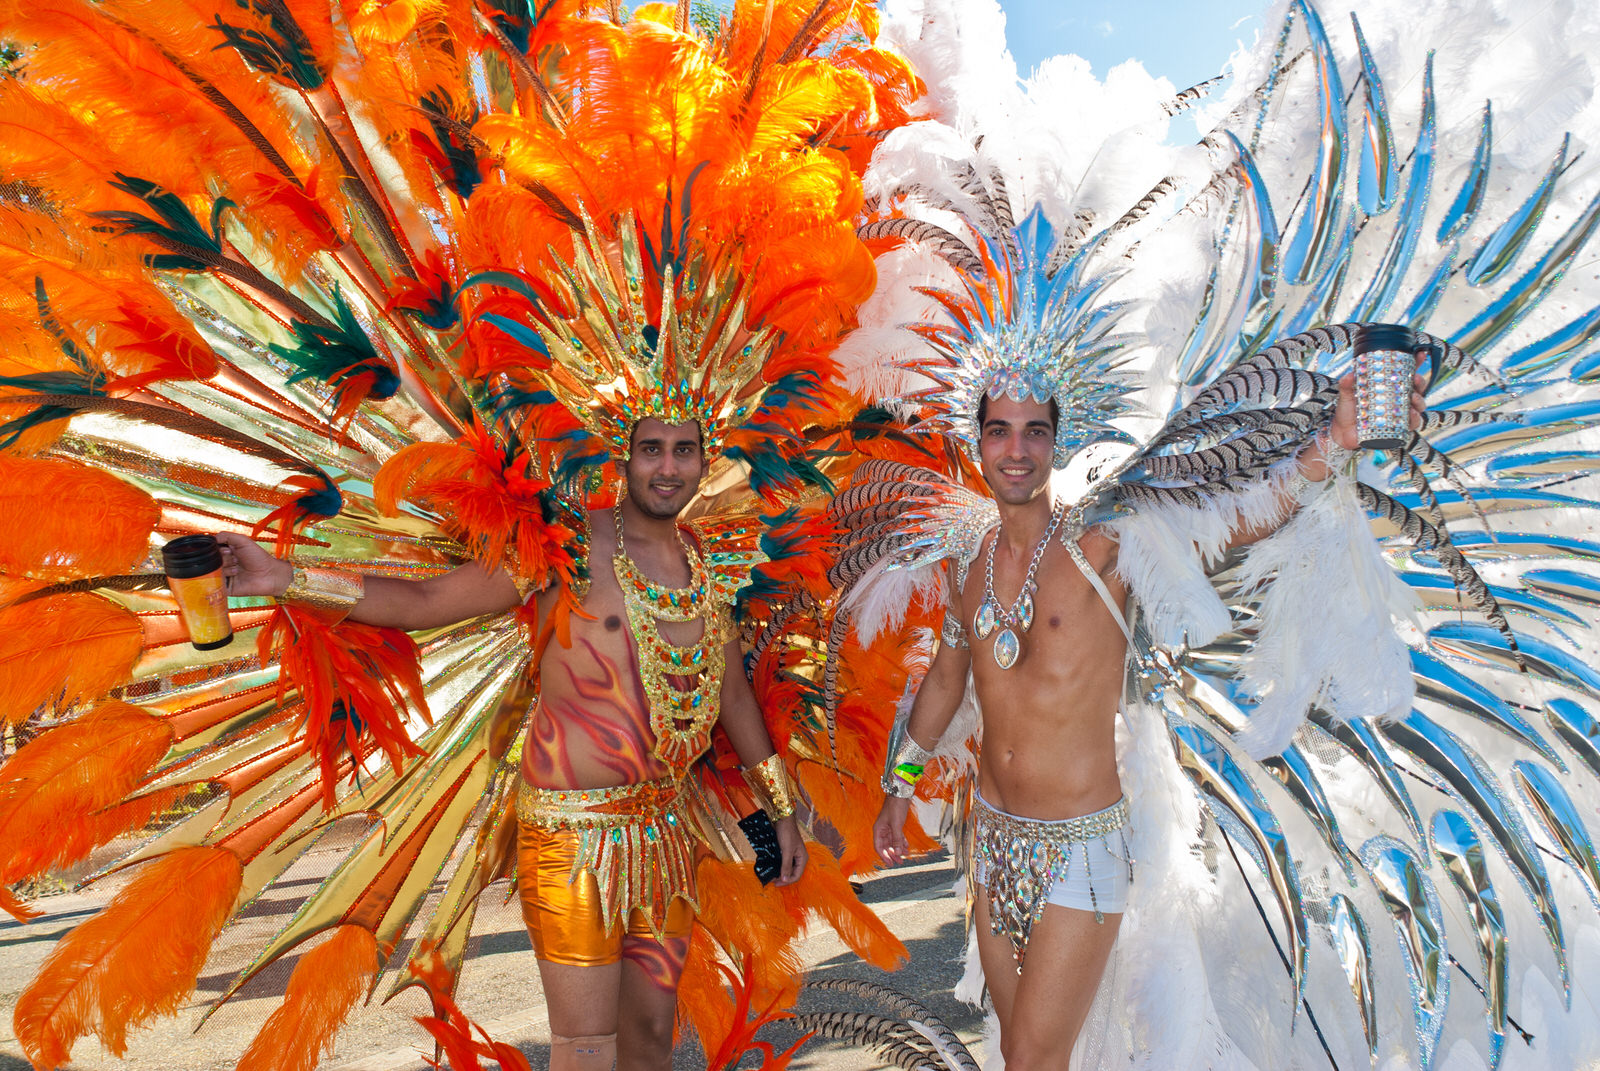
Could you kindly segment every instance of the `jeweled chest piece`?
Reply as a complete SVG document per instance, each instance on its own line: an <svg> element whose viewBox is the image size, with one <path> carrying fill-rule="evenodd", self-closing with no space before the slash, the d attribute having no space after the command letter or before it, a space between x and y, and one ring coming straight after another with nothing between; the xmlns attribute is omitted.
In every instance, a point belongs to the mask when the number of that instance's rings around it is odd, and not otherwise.
<svg viewBox="0 0 1600 1071"><path fill-rule="evenodd" d="M999 628L993 647L993 656L998 667L1004 671L1015 665L1022 653L1021 635L1030 629L1035 617L1034 595L1037 589L1035 575L1046 548L1056 532L1065 513L1064 506L1058 506L1052 513L1050 523L1033 552L1017 598L1009 609L1001 607L994 590L993 576L995 552L1000 537L998 530L990 543L986 560L984 597L973 621L973 635L980 641Z"/></svg>

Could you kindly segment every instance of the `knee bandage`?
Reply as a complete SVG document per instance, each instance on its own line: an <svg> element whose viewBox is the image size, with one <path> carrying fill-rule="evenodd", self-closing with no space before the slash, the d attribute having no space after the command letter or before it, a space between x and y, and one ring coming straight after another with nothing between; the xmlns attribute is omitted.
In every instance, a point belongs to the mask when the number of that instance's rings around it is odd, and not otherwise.
<svg viewBox="0 0 1600 1071"><path fill-rule="evenodd" d="M616 1057L616 1033L575 1037L552 1035L550 1071L613 1071Z"/></svg>

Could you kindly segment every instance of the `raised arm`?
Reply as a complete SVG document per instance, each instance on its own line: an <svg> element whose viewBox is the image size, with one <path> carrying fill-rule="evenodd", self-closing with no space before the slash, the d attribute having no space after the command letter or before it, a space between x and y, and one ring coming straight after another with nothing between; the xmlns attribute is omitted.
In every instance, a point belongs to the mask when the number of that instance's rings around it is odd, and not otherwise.
<svg viewBox="0 0 1600 1071"><path fill-rule="evenodd" d="M909 757L919 773L925 755L935 749L952 720L964 696L971 659L966 633L954 609L947 612L940 646L915 695L907 724L908 746L902 745L901 751ZM911 805L910 784L906 783L901 796L889 791L874 826L874 847L884 861L894 866L909 854L903 828Z"/></svg>
<svg viewBox="0 0 1600 1071"><path fill-rule="evenodd" d="M1291 481L1282 493L1275 520L1238 530L1229 542L1229 546L1243 546L1257 541L1277 530L1299 507L1301 494L1310 485L1321 484L1333 475L1334 467L1328 463L1341 453L1345 456L1359 447L1356 425L1354 373L1342 377L1339 384L1339 396L1332 423L1299 453L1296 462L1300 481ZM1410 427L1419 428L1426 409L1424 393L1427 383L1419 373L1414 379L1411 401Z"/></svg>
<svg viewBox="0 0 1600 1071"><path fill-rule="evenodd" d="M363 594L350 610L348 619L363 623L412 630L439 627L514 608L523 602L513 579L503 570L490 571L471 561L447 573L421 581L369 576L363 578ZM293 581L294 567L290 562L274 557L249 538L231 533L219 533L216 538L222 547L224 573L232 596L282 596Z"/></svg>
<svg viewBox="0 0 1600 1071"><path fill-rule="evenodd" d="M754 695L742 669L743 652L736 638L727 644L724 651L726 669L721 690L719 720L743 767L748 771L762 770L767 777L784 778L783 785L787 788L787 775L781 759L777 755ZM765 800L777 834L783 864L776 884L785 885L798 880L805 868L807 851L790 803L788 814L773 814L774 805L782 806L779 799Z"/></svg>

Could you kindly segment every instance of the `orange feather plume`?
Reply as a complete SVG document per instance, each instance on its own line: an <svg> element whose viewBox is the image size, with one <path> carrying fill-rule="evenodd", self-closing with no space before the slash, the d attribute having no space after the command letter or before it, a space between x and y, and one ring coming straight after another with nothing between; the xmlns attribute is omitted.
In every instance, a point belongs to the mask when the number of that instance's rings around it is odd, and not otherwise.
<svg viewBox="0 0 1600 1071"><path fill-rule="evenodd" d="M384 464L374 483L374 501L388 515L397 514L401 500L413 501L439 516L452 536L468 547L476 559L491 567L504 566L518 575L536 580L554 577L564 585L571 581L576 564L573 549L575 531L548 518L544 494L551 485L534 474L527 453L508 455L479 423L453 444L415 443L399 451Z"/></svg>
<svg viewBox="0 0 1600 1071"><path fill-rule="evenodd" d="M782 897L770 894L755 876L750 863L721 861L706 856L697 866L697 899L700 906L697 920L729 954L752 957L755 967L756 1000L764 1005L774 994L785 996L778 1006L788 1006L797 997L801 965L794 943L800 932L800 922L790 914ZM702 1033L702 1039L711 1044L712 1040Z"/></svg>
<svg viewBox="0 0 1600 1071"><path fill-rule="evenodd" d="M53 705L67 706L95 700L128 679L142 647L142 631L136 616L108 600L93 595L72 593L47 596L0 609L0 724L20 722L42 708Z"/></svg>
<svg viewBox="0 0 1600 1071"><path fill-rule="evenodd" d="M348 924L336 927L331 936L301 956L290 977L282 1004L269 1016L237 1064L236 1071L315 1071L321 1057L331 1052L334 1037L358 1001L370 988L378 972L378 950L375 935L365 927Z"/></svg>
<svg viewBox="0 0 1600 1071"><path fill-rule="evenodd" d="M20 375L59 371L81 373L81 369L63 350L68 345L82 359L107 375L103 388L108 394L131 389L157 378L207 378L216 372L216 356L149 278L140 251L133 243L107 242L84 223L67 214L48 215L37 206L0 204L0 374Z"/></svg>
<svg viewBox="0 0 1600 1071"><path fill-rule="evenodd" d="M737 972L719 961L715 966L732 991L734 1000L733 1029L726 1034L721 1043L708 1057L708 1067L730 1071L744 1065L746 1053L755 1052L762 1057L757 1071L782 1071L788 1067L793 1055L814 1035L807 1033L782 1053L777 1053L770 1043L756 1040L757 1032L767 1024L792 1018L792 1014L769 1005L752 1016L750 1012L754 1002L753 966L747 961L742 971Z"/></svg>
<svg viewBox="0 0 1600 1071"><path fill-rule="evenodd" d="M335 802L336 772L340 762L348 752L358 771L374 743L398 770L406 757L424 754L408 735L404 712L408 706L430 721L416 644L404 631L350 622L331 625L313 611L279 607L268 620L258 638L258 650L264 663L276 656L280 662L279 701L293 686L305 701L304 737L319 761L325 806L331 809Z"/></svg>
<svg viewBox="0 0 1600 1071"><path fill-rule="evenodd" d="M241 888L242 867L237 857L225 849L188 846L142 865L136 877L100 912L73 929L55 947L34 980L18 998L12 1019L17 1040L36 1068L54 1068L68 1061L73 1043L91 1032L117 1057L126 1052L126 1030L177 1010L192 991L214 938L233 911Z"/></svg>
<svg viewBox="0 0 1600 1071"><path fill-rule="evenodd" d="M123 802L170 748L173 733L164 720L121 702L108 702L71 722L46 731L18 751L0 769L0 827L8 830L0 846L0 887L82 860L96 847L145 824L182 792L178 788L148 794Z"/></svg>
<svg viewBox="0 0 1600 1071"><path fill-rule="evenodd" d="M777 889L791 917L803 918L812 913L825 920L850 949L865 961L883 970L895 970L910 958L906 948L869 907L862 903L837 863L826 851L812 851L799 881Z"/></svg>
<svg viewBox="0 0 1600 1071"><path fill-rule="evenodd" d="M446 1062L424 1058L434 1068L448 1067L456 1071L485 1071L480 1057L486 1057L498 1063L502 1071L531 1071L530 1065L518 1048L492 1039L483 1028L466 1017L449 995L455 987L455 977L436 947L425 943L410 962L407 968L429 993L435 1008L434 1016L416 1016L416 1021L433 1036ZM481 1041L473 1039L474 1030L481 1037Z"/></svg>
<svg viewBox="0 0 1600 1071"><path fill-rule="evenodd" d="M0 573L52 580L125 573L149 554L149 539L161 512L149 494L103 471L67 461L0 456Z"/></svg>

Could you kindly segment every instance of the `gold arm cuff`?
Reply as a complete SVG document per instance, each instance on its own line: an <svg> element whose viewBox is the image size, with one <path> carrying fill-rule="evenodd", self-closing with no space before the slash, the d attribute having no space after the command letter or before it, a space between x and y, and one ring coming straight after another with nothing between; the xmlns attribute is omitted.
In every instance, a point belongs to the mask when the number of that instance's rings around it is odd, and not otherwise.
<svg viewBox="0 0 1600 1071"><path fill-rule="evenodd" d="M364 596L364 578L361 574L323 567L295 566L290 584L279 598L280 602L297 603L346 615Z"/></svg>
<svg viewBox="0 0 1600 1071"><path fill-rule="evenodd" d="M775 753L753 766L742 771L742 777L770 819L776 820L792 816L795 812L794 796L787 771L781 755Z"/></svg>

